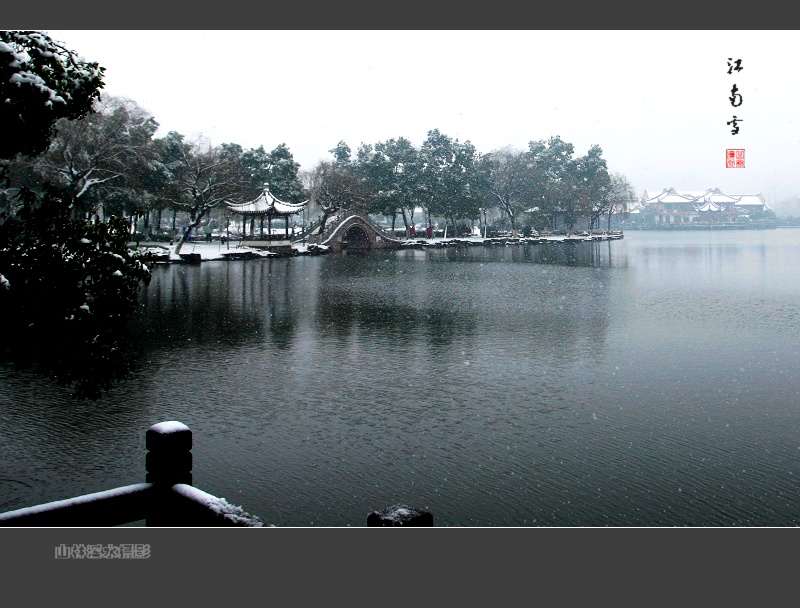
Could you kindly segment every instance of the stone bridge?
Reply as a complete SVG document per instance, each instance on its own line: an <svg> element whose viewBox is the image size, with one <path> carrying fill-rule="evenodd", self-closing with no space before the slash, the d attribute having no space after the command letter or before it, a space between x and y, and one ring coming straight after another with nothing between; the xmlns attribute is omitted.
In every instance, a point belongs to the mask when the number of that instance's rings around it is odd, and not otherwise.
<svg viewBox="0 0 800 608"><path fill-rule="evenodd" d="M350 250L364 251L374 249L398 248L402 241L384 231L368 218L356 213L351 213L346 215L327 230L321 244L329 246L332 252L339 252L343 250Z"/></svg>

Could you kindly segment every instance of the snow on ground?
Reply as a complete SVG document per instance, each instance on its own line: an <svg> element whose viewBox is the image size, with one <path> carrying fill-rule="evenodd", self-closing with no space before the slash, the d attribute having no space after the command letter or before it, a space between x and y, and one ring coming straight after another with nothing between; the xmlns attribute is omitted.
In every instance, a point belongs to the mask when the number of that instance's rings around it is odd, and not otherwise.
<svg viewBox="0 0 800 608"><path fill-rule="evenodd" d="M175 261L181 261L180 254L200 254L202 261L224 260L227 254L240 253L253 253L263 257L272 257L278 255L272 252L246 247L239 247L237 242L223 244L219 242L213 243L199 242L195 243L191 242L185 243L178 254L174 253L177 245L167 245L159 243L140 242L139 247L135 249L135 244L130 245L132 249L157 255L164 255L169 254L169 259Z"/></svg>
<svg viewBox="0 0 800 608"><path fill-rule="evenodd" d="M236 241L227 243L215 242L211 243L203 242L189 242L183 245L179 254L175 253L176 245L167 245L159 243L145 242L140 242L139 247L135 249L135 244L131 243L131 248L136 250L140 253L147 253L159 256L168 254L171 261L181 261L181 254L200 254L202 261L224 260L229 256L235 256L239 254L250 254L261 257L275 257L279 254L261 249L241 246ZM295 254L304 255L314 253L323 253L331 248L324 245L294 243L292 247Z"/></svg>
<svg viewBox="0 0 800 608"><path fill-rule="evenodd" d="M272 257L278 255L272 252L248 247L238 247L238 243L227 243L223 244L219 242L216 243L186 242L180 250L180 254L186 254L193 253L201 255L202 260L206 261L215 260L224 260L226 254L233 253L253 252L264 257ZM181 255L175 254L175 245L169 247L171 260L179 260Z"/></svg>
<svg viewBox="0 0 800 608"><path fill-rule="evenodd" d="M476 236L463 237L398 239L402 247L439 247L466 243L476 245L489 243L494 244L537 242L571 242L596 240L610 237L597 235L592 238L588 234L562 235L544 235L537 237L519 237L511 239L507 237L487 238ZM237 255L244 254L260 257L274 257L280 254L260 249L240 246L237 241L222 243L218 241L213 243L203 242L187 242L181 249L180 254L199 254L202 261L237 259ZM140 242L137 252L168 256L170 261L181 261L180 255L175 253L176 245L167 245L149 242ZM305 255L315 253L325 253L331 248L325 245L293 243L292 247L295 255ZM5 286L1 279L0 286Z"/></svg>
<svg viewBox="0 0 800 608"><path fill-rule="evenodd" d="M313 243L304 244L298 243L293 243L292 246L295 251L301 255L309 253L313 251L320 252L324 252L329 251L330 247L326 245L320 245Z"/></svg>

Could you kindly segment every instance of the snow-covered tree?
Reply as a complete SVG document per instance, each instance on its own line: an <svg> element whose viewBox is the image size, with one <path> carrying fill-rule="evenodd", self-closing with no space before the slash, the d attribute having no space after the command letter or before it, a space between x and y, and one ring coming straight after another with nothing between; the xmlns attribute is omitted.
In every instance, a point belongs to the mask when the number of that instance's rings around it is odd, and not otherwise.
<svg viewBox="0 0 800 608"><path fill-rule="evenodd" d="M603 205L604 211L608 217L608 229L610 231L612 215L627 212L629 205L636 200L636 193L633 186L625 175L616 172L610 175L608 192Z"/></svg>
<svg viewBox="0 0 800 608"><path fill-rule="evenodd" d="M343 167L351 164L352 162L351 156L352 154L351 148L342 139L334 148L328 151L334 156L334 163L336 166Z"/></svg>
<svg viewBox="0 0 800 608"><path fill-rule="evenodd" d="M451 222L454 228L456 219L473 218L478 217L485 186L482 175L478 168L478 160L477 151L468 140L462 143L434 129L430 131L420 150L420 175L418 192L429 217L440 216Z"/></svg>
<svg viewBox="0 0 800 608"><path fill-rule="evenodd" d="M13 175L21 187L2 191L3 201L10 203L0 216L0 318L5 319L0 338L0 353L18 365L32 367L68 385L73 385L78 396L95 398L129 373L129 352L125 347L125 324L142 282L150 279L149 270L129 252L127 221L116 217L94 223L72 214L79 193L85 197L87 183L59 182L52 174L48 184L37 170L38 158L21 164L19 156L35 156L47 151L58 120L75 121L91 113L102 86L102 68L78 58L63 46L38 32L0 32L0 98L6 102L0 104L0 169L9 169L12 159L15 166L1 177L5 186Z"/></svg>
<svg viewBox="0 0 800 608"><path fill-rule="evenodd" d="M249 177L250 183L254 191L254 196L263 190L264 184L270 182L270 174L268 168L270 164L270 160L269 156L262 146L244 151L238 144L223 144L223 147L227 146L231 146L231 153L236 153L237 149L240 155L245 171Z"/></svg>
<svg viewBox="0 0 800 608"><path fill-rule="evenodd" d="M164 195L174 208L186 212L189 218L174 252L179 253L183 245L212 209L216 208L226 201L243 201L253 192L251 175L242 161L242 149L237 145L225 144L217 147L211 146L207 140L200 138L188 142L178 133L170 132L159 145L167 154L163 168L169 175L169 180L164 189Z"/></svg>
<svg viewBox="0 0 800 608"><path fill-rule="evenodd" d="M408 139L402 137L370 145L362 145L359 150L357 161L357 171L371 183L375 198L370 208L371 212L392 216L392 230L394 230L397 212L401 214L408 236L410 229L409 221L413 223L413 213L416 202L416 189L418 184L419 152Z"/></svg>
<svg viewBox="0 0 800 608"><path fill-rule="evenodd" d="M606 160L602 158L602 149L597 145L592 145L586 155L575 160L575 192L573 202L576 213L589 218L589 226L591 230L599 225L600 216L606 212L609 199L610 179L607 169Z"/></svg>
<svg viewBox="0 0 800 608"><path fill-rule="evenodd" d="M573 204L575 197L575 162L573 158L574 148L572 144L563 140L558 136L552 136L547 140L529 141L528 161L531 180L530 191L532 206L539 207L540 212L548 216L552 221L557 213L564 213L567 224L574 224L576 217L576 211Z"/></svg>
<svg viewBox="0 0 800 608"><path fill-rule="evenodd" d="M22 367L31 367L65 385L73 385L76 396L95 398L128 375L129 365L125 329L127 318L135 303L140 284L150 280L149 270L128 251L129 235L126 222L121 217L94 223L71 216L72 194L63 189L48 185L41 195L24 189L19 194L21 206L19 212L0 224L0 316L5 320L0 340L0 353Z"/></svg>
<svg viewBox="0 0 800 608"><path fill-rule="evenodd" d="M365 209L372 198L373 194L367 181L358 175L351 163L343 164L327 161L320 161L315 167L310 180L310 192L311 200L322 210L318 233L321 240L328 219L342 209L359 208Z"/></svg>
<svg viewBox="0 0 800 608"><path fill-rule="evenodd" d="M34 156L44 152L48 147L54 134L54 125L60 118L77 119L90 113L94 101L99 97L104 69L95 62L87 62L60 43L53 40L44 33L32 31L0 31L0 97L3 101L0 105L0 159L12 159L18 154Z"/></svg>
<svg viewBox="0 0 800 608"><path fill-rule="evenodd" d="M269 185L270 191L280 200L290 203L300 203L307 199L306 192L298 176L300 164L296 162L285 143L281 143L266 156L267 163L265 168L267 175L266 181Z"/></svg>
<svg viewBox="0 0 800 608"><path fill-rule="evenodd" d="M530 207L533 199L531 190L533 173L535 169L534 165L529 165L527 153L508 146L485 155L480 160L486 174L487 190L494 202L504 213L511 224L513 234L517 236L517 218L521 212Z"/></svg>
<svg viewBox="0 0 800 608"><path fill-rule="evenodd" d="M79 212L94 213L103 203L103 196L112 193L134 196L133 190L144 190L147 186L138 179L146 174L152 163L152 138L158 128L158 124L150 113L130 99L110 97L96 104L94 112L78 120L61 119L56 125L58 133L49 148L38 160L37 168L45 180L63 185L79 203Z"/></svg>

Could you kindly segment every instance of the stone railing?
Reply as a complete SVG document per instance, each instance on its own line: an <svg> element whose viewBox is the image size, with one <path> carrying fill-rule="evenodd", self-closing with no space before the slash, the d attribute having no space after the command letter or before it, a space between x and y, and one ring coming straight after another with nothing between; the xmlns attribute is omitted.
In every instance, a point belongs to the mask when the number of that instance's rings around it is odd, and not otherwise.
<svg viewBox="0 0 800 608"><path fill-rule="evenodd" d="M0 513L0 526L27 527L115 526L144 520L147 526L216 526L261 527L265 525L258 518L227 502L192 486L192 434L188 427L177 421L168 421L152 426L146 433L146 477L145 482L2 513Z"/></svg>
<svg viewBox="0 0 800 608"><path fill-rule="evenodd" d="M145 482L0 513L0 527L106 527L144 521L146 526L193 527L265 527L259 518L228 502L192 486L192 432L187 426L177 421L167 421L152 426L146 433ZM370 513L367 518L367 527L433 526L433 515L401 504Z"/></svg>

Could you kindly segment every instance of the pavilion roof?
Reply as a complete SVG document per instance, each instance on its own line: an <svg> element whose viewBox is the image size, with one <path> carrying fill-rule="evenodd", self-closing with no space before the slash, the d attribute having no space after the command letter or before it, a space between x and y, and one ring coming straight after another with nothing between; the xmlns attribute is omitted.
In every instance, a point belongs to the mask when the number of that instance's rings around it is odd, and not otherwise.
<svg viewBox="0 0 800 608"><path fill-rule="evenodd" d="M264 189L260 195L251 201L244 203L238 203L226 202L228 209L234 213L247 216L286 216L296 214L302 212L308 202L308 200L298 204L284 202L276 198L270 191L266 183Z"/></svg>

